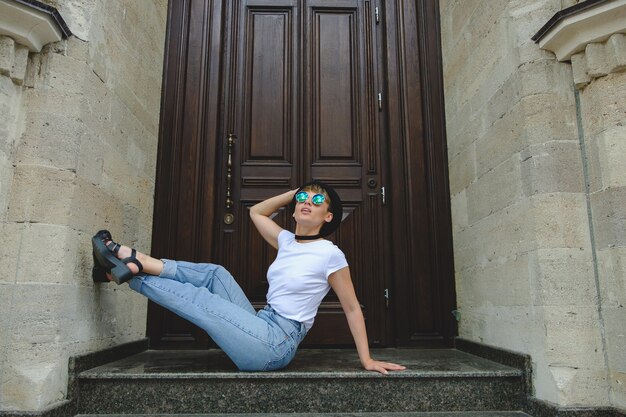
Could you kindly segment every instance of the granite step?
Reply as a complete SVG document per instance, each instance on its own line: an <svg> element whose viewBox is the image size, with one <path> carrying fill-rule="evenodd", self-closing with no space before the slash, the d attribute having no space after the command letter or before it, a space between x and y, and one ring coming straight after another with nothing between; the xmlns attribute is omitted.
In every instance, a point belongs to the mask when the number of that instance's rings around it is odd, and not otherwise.
<svg viewBox="0 0 626 417"><path fill-rule="evenodd" d="M491 411L470 411L466 412L416 412L352 413L270 413L218 414L159 414L158 417L271 417L371 417L533 417L523 412ZM155 417L155 415L143 414L81 414L74 417Z"/></svg>
<svg viewBox="0 0 626 417"><path fill-rule="evenodd" d="M191 351L147 351L80 373L78 384L78 411L82 414L169 414L298 413L366 413L430 412L459 411L520 411L524 395L522 371L453 349L382 349L373 351L373 356L381 360L398 362L407 366L407 370L386 376L361 370L355 350L326 349L322 350L302 349L288 368L275 372L239 372L220 350ZM498 417L499 414L473 414ZM518 413L503 416L524 416ZM360 414L342 414L348 416Z"/></svg>

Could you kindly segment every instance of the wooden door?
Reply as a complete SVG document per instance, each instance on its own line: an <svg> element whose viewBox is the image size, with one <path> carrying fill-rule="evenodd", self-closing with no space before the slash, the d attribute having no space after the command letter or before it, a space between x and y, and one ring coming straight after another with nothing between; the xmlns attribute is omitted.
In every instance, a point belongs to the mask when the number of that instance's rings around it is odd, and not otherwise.
<svg viewBox="0 0 626 417"><path fill-rule="evenodd" d="M247 213L251 204L315 178L334 185L344 201L344 218L339 231L330 237L346 254L365 316L371 346L449 345L456 330L450 312L454 307L454 300L445 145L442 113L440 69L431 18L437 6L426 0L416 2L362 0L191 0L170 3L152 251L155 256L223 264L231 271L257 308L264 305L267 286L264 274L276 255L255 230ZM211 343L204 332L152 303L149 307L148 333L153 348L202 348ZM347 322L332 291L322 303L316 322L304 343L315 346L340 346L352 344ZM293 230L292 215L282 208L274 219L284 227Z"/></svg>
<svg viewBox="0 0 626 417"><path fill-rule="evenodd" d="M384 223L380 190L384 169L381 165L382 147L378 128L379 118L375 81L377 68L372 11L367 0L321 0L304 2L296 0L243 0L232 3L228 16L227 63L228 87L225 93L225 124L228 132L236 137L231 152L232 176L225 175L226 166L221 166L223 213L232 223L219 222L217 227L215 259L229 269L257 308L264 306L267 289L266 270L277 254L259 235L248 217L249 207L264 199L293 188L310 179L322 180L335 187L344 202L344 219L338 232L332 238L346 254L369 326L370 342L381 343L384 338L385 315L383 265L381 229ZM331 292L320 307L316 322L305 343L309 345L347 345L353 342L336 295ZM291 212L282 208L274 219L286 229L294 230ZM226 195L229 189L234 203L232 208L226 208ZM222 160L229 160L229 149L227 145L222 150Z"/></svg>

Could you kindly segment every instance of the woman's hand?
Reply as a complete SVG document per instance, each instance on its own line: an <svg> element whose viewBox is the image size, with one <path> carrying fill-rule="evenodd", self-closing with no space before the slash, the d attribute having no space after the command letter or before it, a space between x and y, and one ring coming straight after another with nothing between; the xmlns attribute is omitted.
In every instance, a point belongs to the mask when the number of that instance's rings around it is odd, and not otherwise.
<svg viewBox="0 0 626 417"><path fill-rule="evenodd" d="M388 375L388 370L395 371L400 371L406 369L404 366L393 363L377 361L372 359L369 360L364 363L363 362L363 366L366 370L379 372L384 375Z"/></svg>

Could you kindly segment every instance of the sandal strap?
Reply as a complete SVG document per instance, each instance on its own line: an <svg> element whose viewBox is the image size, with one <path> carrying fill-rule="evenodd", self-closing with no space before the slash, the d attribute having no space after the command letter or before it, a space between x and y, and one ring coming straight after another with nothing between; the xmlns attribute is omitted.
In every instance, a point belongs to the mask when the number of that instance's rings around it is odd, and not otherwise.
<svg viewBox="0 0 626 417"><path fill-rule="evenodd" d="M106 243L107 248L112 252L117 255L121 246L121 245L111 240L107 245Z"/></svg>
<svg viewBox="0 0 626 417"><path fill-rule="evenodd" d="M135 264L138 268L139 269L138 273L142 271L143 271L143 266L141 262L136 258L136 250L133 248L131 248L131 256L127 257L121 261L126 264L131 263Z"/></svg>

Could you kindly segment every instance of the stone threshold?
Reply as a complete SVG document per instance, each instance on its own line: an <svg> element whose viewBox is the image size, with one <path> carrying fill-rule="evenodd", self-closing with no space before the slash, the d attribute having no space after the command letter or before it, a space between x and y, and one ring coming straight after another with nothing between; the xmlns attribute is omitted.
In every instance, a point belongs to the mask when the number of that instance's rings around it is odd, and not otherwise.
<svg viewBox="0 0 626 417"><path fill-rule="evenodd" d="M286 379L355 378L359 379L386 378L396 379L415 378L437 378L454 377L461 378L522 377L521 370L453 349L391 349L372 349L372 356L380 360L399 363L407 367L406 371L392 372L387 376L364 370L360 365L356 351L352 349L300 349L292 363L283 370L268 372L246 372L238 371L224 353L217 349L199 351L195 350L148 350L80 373L80 379L144 379L155 378L178 379L214 378L223 379Z"/></svg>

